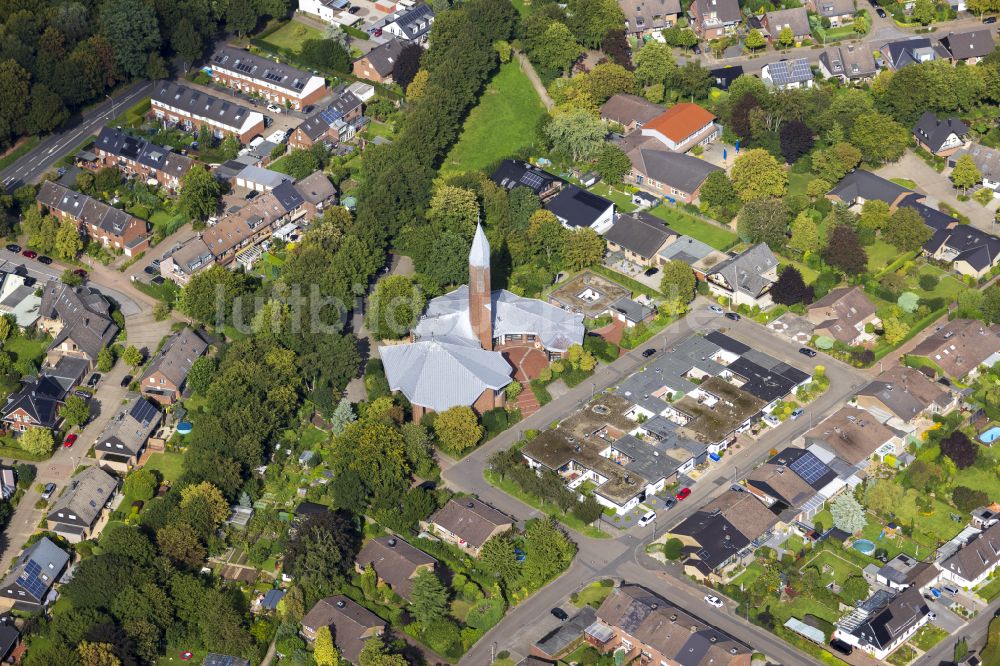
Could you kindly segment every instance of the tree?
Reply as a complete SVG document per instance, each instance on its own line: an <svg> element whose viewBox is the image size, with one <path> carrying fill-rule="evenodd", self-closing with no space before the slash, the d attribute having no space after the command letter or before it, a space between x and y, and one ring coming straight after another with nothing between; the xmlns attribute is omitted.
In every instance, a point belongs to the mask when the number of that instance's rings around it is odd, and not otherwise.
<svg viewBox="0 0 1000 666"><path fill-rule="evenodd" d="M422 97L427 87L429 77L429 73L425 70L419 70L414 76L412 80L406 89L407 101L414 102ZM387 112L383 118L389 115ZM394 106L390 109L395 110Z"/></svg>
<svg viewBox="0 0 1000 666"><path fill-rule="evenodd" d="M828 237L827 246L823 249L822 254L824 261L848 275L859 275L867 269L867 254L860 243L857 233L848 226L839 224L831 229Z"/></svg>
<svg viewBox="0 0 1000 666"><path fill-rule="evenodd" d="M359 666L408 666L408 662L403 656L395 654L390 654L382 636L376 635L366 640L363 648L359 656Z"/></svg>
<svg viewBox="0 0 1000 666"><path fill-rule="evenodd" d="M632 169L631 161L622 149L613 144L607 143L598 152L594 168L604 181L613 185L618 185L622 183L625 175Z"/></svg>
<svg viewBox="0 0 1000 666"><path fill-rule="evenodd" d="M952 499L956 507L963 512L970 512L978 507L988 505L990 501L988 494L982 490L970 488L966 486L959 485L954 488L952 492Z"/></svg>
<svg viewBox="0 0 1000 666"><path fill-rule="evenodd" d="M141 365L144 361L142 352L133 345L129 345L124 350L121 358L125 363L134 369Z"/></svg>
<svg viewBox="0 0 1000 666"><path fill-rule="evenodd" d="M643 86L664 85L673 81L677 70L677 66L672 50L667 44L652 40L643 45L634 56L636 78Z"/></svg>
<svg viewBox="0 0 1000 666"><path fill-rule="evenodd" d="M675 76L675 85L679 94L683 97L691 99L702 99L707 98L714 80L708 70L697 60L688 60L677 72ZM684 33L694 36L697 44L697 38L692 31L684 29Z"/></svg>
<svg viewBox="0 0 1000 666"><path fill-rule="evenodd" d="M287 173L294 178L299 179L305 178L321 168L322 164L321 157L325 157L325 149L322 144L318 144L308 149L299 149L293 150L286 155L283 160L283 165Z"/></svg>
<svg viewBox="0 0 1000 666"><path fill-rule="evenodd" d="M606 129L604 123L585 110L571 110L556 113L545 127L545 134L555 149L570 155L574 162L592 158L603 148Z"/></svg>
<svg viewBox="0 0 1000 666"><path fill-rule="evenodd" d="M582 53L583 49L576 41L569 29L562 22L554 21L548 26L539 42L533 45L531 52L532 56L543 68L563 72L569 69Z"/></svg>
<svg viewBox="0 0 1000 666"><path fill-rule="evenodd" d="M791 225L791 237L788 243L790 247L804 254L816 252L821 246L821 242L818 227L811 217L807 212L803 211L794 219Z"/></svg>
<svg viewBox="0 0 1000 666"><path fill-rule="evenodd" d="M370 300L368 309L365 316L365 324L375 337L381 339L397 339L406 335L415 325L426 304L426 296L414 281L406 276L398 275L385 277L377 283Z"/></svg>
<svg viewBox="0 0 1000 666"><path fill-rule="evenodd" d="M138 469L129 473L126 477L123 486L123 490L124 494L137 500L142 501L148 501L154 497L159 484L156 474L152 471L147 469Z"/></svg>
<svg viewBox="0 0 1000 666"><path fill-rule="evenodd" d="M208 389L214 376L216 368L216 363L214 359L206 356L203 356L194 361L188 373L186 381L187 386L194 392L204 394Z"/></svg>
<svg viewBox="0 0 1000 666"><path fill-rule="evenodd" d="M792 164L812 150L814 143L812 130L802 121L794 119L782 124L779 134L781 152L787 163Z"/></svg>
<svg viewBox="0 0 1000 666"><path fill-rule="evenodd" d="M107 194L114 192L121 182L121 173L116 167L103 167L97 171L94 177L94 188L98 193Z"/></svg>
<svg viewBox="0 0 1000 666"><path fill-rule="evenodd" d="M859 231L867 231L875 233L885 229L890 218L890 207L886 202L876 199L872 199L864 202L857 224Z"/></svg>
<svg viewBox="0 0 1000 666"><path fill-rule="evenodd" d="M955 186L963 189L963 194L967 194L969 188L978 184L982 179L982 174L978 169L971 155L965 154L958 158L950 176Z"/></svg>
<svg viewBox="0 0 1000 666"><path fill-rule="evenodd" d="M597 48L609 30L618 29L624 24L625 18L616 0L571 0L568 10L568 25L580 42L589 48Z"/></svg>
<svg viewBox="0 0 1000 666"><path fill-rule="evenodd" d="M178 521L162 527L156 534L157 545L161 553L175 563L193 569L200 566L206 557L206 551L193 527L188 522Z"/></svg>
<svg viewBox="0 0 1000 666"><path fill-rule="evenodd" d="M109 643L103 643L83 641L77 647L77 651L81 666L121 666L121 660L114 654L114 646Z"/></svg>
<svg viewBox="0 0 1000 666"><path fill-rule="evenodd" d="M869 585L862 575L851 575L846 579L841 587L841 591L840 595L847 604L854 604L860 601L867 599L869 594Z"/></svg>
<svg viewBox="0 0 1000 666"><path fill-rule="evenodd" d="M302 43L299 56L306 65L319 69L327 69L339 72L349 72L351 68L351 57L349 51L342 46L338 41L330 39L307 39Z"/></svg>
<svg viewBox="0 0 1000 666"><path fill-rule="evenodd" d="M684 544L680 539L675 538L671 538L664 543L663 548L664 555L668 560L675 561L682 556Z"/></svg>
<svg viewBox="0 0 1000 666"><path fill-rule="evenodd" d="M340 660L338 651L334 644L329 626L321 626L316 633L313 655L316 662L317 666L339 666Z"/></svg>
<svg viewBox="0 0 1000 666"><path fill-rule="evenodd" d="M561 250L563 260L568 267L573 270L578 270L600 262L604 255L605 247L604 239L594 230L589 227L569 232L563 235L563 242Z"/></svg>
<svg viewBox="0 0 1000 666"><path fill-rule="evenodd" d="M342 512L329 511L306 518L298 528L285 550L285 569L296 578L296 582L305 592L307 606L334 590L343 579L358 550L358 538L354 529L353 520Z"/></svg>
<svg viewBox="0 0 1000 666"><path fill-rule="evenodd" d="M746 202L772 197L780 197L784 195L788 179L787 174L781 164L769 153L765 149L755 148L744 152L735 160L729 176L733 186L739 197Z"/></svg>
<svg viewBox="0 0 1000 666"><path fill-rule="evenodd" d="M194 485L190 485L181 489L180 509L187 514L202 514L213 528L223 523L230 514L229 504L218 487L206 481ZM192 521L192 526L197 526L197 523Z"/></svg>
<svg viewBox="0 0 1000 666"><path fill-rule="evenodd" d="M958 469L966 469L974 464L978 456L978 445L972 441L961 430L955 430L949 435L941 440L940 445L941 453L952 461Z"/></svg>
<svg viewBox="0 0 1000 666"><path fill-rule="evenodd" d="M400 50L392 69L392 80L406 90L416 75L420 68L420 60L424 50L420 45L414 42L410 42Z"/></svg>
<svg viewBox="0 0 1000 666"><path fill-rule="evenodd" d="M605 62L597 65L583 76L572 79L572 81L578 81L578 87L597 105L603 104L614 95L624 93L632 93L636 86L636 76L628 69L615 63Z"/></svg>
<svg viewBox="0 0 1000 666"><path fill-rule="evenodd" d="M867 19L863 16L859 15L854 18L853 23L853 30L860 35L862 35L868 32L869 27Z"/></svg>
<svg viewBox="0 0 1000 666"><path fill-rule="evenodd" d="M945 473L942 467L939 465L918 459L909 466L906 471L906 480L911 487L923 493L930 492L945 480Z"/></svg>
<svg viewBox="0 0 1000 666"><path fill-rule="evenodd" d="M867 523L864 509L851 493L843 493L833 500L830 509L835 527L849 533L853 534L861 531Z"/></svg>
<svg viewBox="0 0 1000 666"><path fill-rule="evenodd" d="M478 560L484 570L490 572L501 581L505 588L510 588L520 576L520 566L518 562L514 544L510 537L509 533L502 533L494 536L484 543L480 551Z"/></svg>
<svg viewBox="0 0 1000 666"><path fill-rule="evenodd" d="M52 431L46 428L36 427L32 427L22 433L18 440L20 447L27 452L37 457L47 456L52 452L54 445L54 441Z"/></svg>
<svg viewBox="0 0 1000 666"><path fill-rule="evenodd" d="M813 289L805 284L800 271L795 266L788 266L779 274L778 279L772 286L770 292L772 300L776 303L789 306L801 303L810 303L813 297Z"/></svg>
<svg viewBox="0 0 1000 666"><path fill-rule="evenodd" d="M59 414L66 424L72 427L79 427L84 425L90 418L90 408L88 402L82 397L75 395L69 395L59 410Z"/></svg>
<svg viewBox="0 0 1000 666"><path fill-rule="evenodd" d="M447 617L449 608L448 597L448 591L441 582L436 573L428 569L422 569L418 575L413 579L411 594L410 611L414 618L426 627L442 620Z"/></svg>
<svg viewBox="0 0 1000 666"><path fill-rule="evenodd" d="M108 347L103 347L98 354L97 366L99 371L103 373L109 372L112 368L115 362L114 352Z"/></svg>
<svg viewBox="0 0 1000 666"><path fill-rule="evenodd" d="M484 431L475 414L470 408L463 406L455 406L439 414L435 420L433 426L438 439L445 448L456 453L461 453L475 446L483 436Z"/></svg>
<svg viewBox="0 0 1000 666"><path fill-rule="evenodd" d="M882 320L883 330L883 336L886 342L891 345L895 345L903 340L909 332L910 328L906 323L897 316L887 316Z"/></svg>
<svg viewBox="0 0 1000 666"><path fill-rule="evenodd" d="M183 58L185 66L195 62L201 57L204 49L204 43L201 35L194 27L191 21L187 18L182 18L173 29L170 40L171 45L175 52Z"/></svg>
<svg viewBox="0 0 1000 666"><path fill-rule="evenodd" d="M694 299L697 280L695 275L689 264L679 260L670 260L661 267L662 274L660 284L660 291L667 296L668 300L675 300L684 306Z"/></svg>
<svg viewBox="0 0 1000 666"><path fill-rule="evenodd" d="M890 215L889 223L882 230L882 238L902 252L908 252L918 250L930 239L932 232L930 228L924 224L923 219L917 211L911 208L902 206Z"/></svg>
<svg viewBox="0 0 1000 666"><path fill-rule="evenodd" d="M703 183L700 192L700 201L710 209L716 215L724 219L730 219L737 213L740 203L740 199L724 170L717 170L710 173Z"/></svg>
<svg viewBox="0 0 1000 666"><path fill-rule="evenodd" d="M111 45L117 67L130 78L136 78L144 73L149 55L160 45L160 36L157 18L152 5L141 0L112 0L102 5L99 20L102 34Z"/></svg>
<svg viewBox="0 0 1000 666"><path fill-rule="evenodd" d="M894 512L900 505L904 496L903 488L893 481L886 479L878 479L873 483L869 484L865 492L865 502L869 509L879 514L886 515Z"/></svg>
<svg viewBox="0 0 1000 666"><path fill-rule="evenodd" d="M815 151L812 160L812 168L816 174L829 183L836 183L853 168L859 164L862 158L862 152L853 145L845 142L838 142L828 148Z"/></svg>
<svg viewBox="0 0 1000 666"><path fill-rule="evenodd" d="M752 244L765 243L772 248L780 248L786 241L785 233L790 219L790 212L784 202L778 199L759 199L748 202L740 212L737 222L737 233L743 241Z"/></svg>
<svg viewBox="0 0 1000 666"><path fill-rule="evenodd" d="M601 44L601 51L613 62L630 70L634 69L631 56L631 49L624 32L619 29L612 28L608 30Z"/></svg>
<svg viewBox="0 0 1000 666"><path fill-rule="evenodd" d="M182 176L180 191L178 198L178 210L191 222L203 222L208 218L214 215L218 209L221 198L221 184L201 165L195 164Z"/></svg>
<svg viewBox="0 0 1000 666"><path fill-rule="evenodd" d="M779 32L777 38L779 45L786 48L793 46L795 43L795 37L794 32L790 26L784 26Z"/></svg>
<svg viewBox="0 0 1000 666"><path fill-rule="evenodd" d="M760 48L764 47L766 44L766 40L758 29L751 29L747 35L744 44L745 48L753 52Z"/></svg>
<svg viewBox="0 0 1000 666"><path fill-rule="evenodd" d="M875 164L879 164L896 161L903 155L908 145L910 133L906 128L888 116L874 112L858 115L851 133L851 142L860 150L863 157L866 161Z"/></svg>
<svg viewBox="0 0 1000 666"><path fill-rule="evenodd" d="M936 8L934 0L916 0L912 13L912 17L923 25L928 25L934 20Z"/></svg>

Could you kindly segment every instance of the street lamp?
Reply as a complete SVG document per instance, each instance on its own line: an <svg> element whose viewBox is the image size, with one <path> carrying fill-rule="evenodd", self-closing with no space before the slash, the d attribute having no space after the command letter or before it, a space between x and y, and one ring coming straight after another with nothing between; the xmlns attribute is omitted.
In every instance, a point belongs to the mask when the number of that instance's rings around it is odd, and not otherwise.
<svg viewBox="0 0 1000 666"><path fill-rule="evenodd" d="M113 120L115 117L114 110L115 112L115 103L114 99L110 94L106 94L106 96L109 100L111 103L111 114L110 118Z"/></svg>

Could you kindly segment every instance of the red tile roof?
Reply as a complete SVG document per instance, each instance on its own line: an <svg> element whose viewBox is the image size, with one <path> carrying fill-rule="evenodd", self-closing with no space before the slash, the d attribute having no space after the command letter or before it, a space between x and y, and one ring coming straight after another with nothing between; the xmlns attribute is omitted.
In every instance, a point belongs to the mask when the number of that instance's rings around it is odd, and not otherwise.
<svg viewBox="0 0 1000 666"><path fill-rule="evenodd" d="M704 108L692 103L678 103L644 125L644 129L656 131L677 143L682 142L698 130L715 120L716 116Z"/></svg>

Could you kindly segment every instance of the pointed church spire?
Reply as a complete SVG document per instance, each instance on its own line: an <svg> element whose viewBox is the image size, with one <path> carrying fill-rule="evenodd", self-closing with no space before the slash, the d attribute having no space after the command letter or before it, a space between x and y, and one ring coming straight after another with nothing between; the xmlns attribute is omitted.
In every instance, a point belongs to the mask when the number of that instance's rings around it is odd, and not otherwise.
<svg viewBox="0 0 1000 666"><path fill-rule="evenodd" d="M469 260L470 266L489 268L490 264L490 255L491 251L489 243L483 230L481 224L477 223L477 227L470 251Z"/></svg>
<svg viewBox="0 0 1000 666"><path fill-rule="evenodd" d="M469 256L469 284L468 288L469 308L469 317L472 330L484 350L493 350L491 300L490 269L490 246L481 225L477 223L477 228Z"/></svg>

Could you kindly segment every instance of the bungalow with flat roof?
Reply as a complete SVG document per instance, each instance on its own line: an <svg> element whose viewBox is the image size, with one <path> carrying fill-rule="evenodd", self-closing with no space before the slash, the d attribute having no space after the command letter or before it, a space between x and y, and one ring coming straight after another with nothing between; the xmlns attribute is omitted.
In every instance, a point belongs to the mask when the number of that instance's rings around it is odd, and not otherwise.
<svg viewBox="0 0 1000 666"><path fill-rule="evenodd" d="M787 28L791 29L795 43L800 44L812 36L806 7L797 7L789 9L783 9L767 12L763 16L761 21L771 42L777 42L781 31Z"/></svg>
<svg viewBox="0 0 1000 666"><path fill-rule="evenodd" d="M43 537L23 551L17 558L13 566L0 586L0 608L34 612L42 609L55 598L50 592L65 570L71 557L47 537Z"/></svg>
<svg viewBox="0 0 1000 666"><path fill-rule="evenodd" d="M738 0L694 0L688 11L691 27L701 39L706 41L734 34L741 23L743 17Z"/></svg>
<svg viewBox="0 0 1000 666"><path fill-rule="evenodd" d="M713 82L714 87L723 90L728 90L731 83L744 74L744 68L740 65L727 65L725 66L709 70L709 75Z"/></svg>
<svg viewBox="0 0 1000 666"><path fill-rule="evenodd" d="M47 530L59 535L71 543L76 543L93 537L100 533L106 523L109 512L106 507L116 495L118 487L118 480L98 466L90 466L70 480L69 484L47 514Z"/></svg>
<svg viewBox="0 0 1000 666"><path fill-rule="evenodd" d="M627 140L622 142L632 166L630 170L625 176L625 181L657 196L665 198L672 202L693 203L698 199L702 185L711 173L723 169L705 160L682 153L665 150L658 140L646 136L645 140L636 142Z"/></svg>
<svg viewBox="0 0 1000 666"><path fill-rule="evenodd" d="M618 4L626 18L626 31L641 38L674 26L682 14L682 8L679 0L618 0Z"/></svg>
<svg viewBox="0 0 1000 666"><path fill-rule="evenodd" d="M834 202L843 204L850 207L857 205L859 206L870 200L879 200L885 202L893 210L907 197L913 193L911 190L863 169L858 169L849 173L827 193L826 197Z"/></svg>
<svg viewBox="0 0 1000 666"><path fill-rule="evenodd" d="M807 7L818 14L820 17L829 19L832 28L836 28L853 22L855 11L855 5L854 0L807 0Z"/></svg>
<svg viewBox="0 0 1000 666"><path fill-rule="evenodd" d="M858 392L854 399L856 405L872 414L877 420L896 429L913 431L915 422L921 418L945 413L957 405L957 399L954 393L929 377L919 370L901 365L897 365L882 373Z"/></svg>
<svg viewBox="0 0 1000 666"><path fill-rule="evenodd" d="M979 29L956 33L952 31L940 39L940 44L950 53L953 64L964 62L969 65L976 64L982 59L992 54L996 47L992 29L988 27Z"/></svg>
<svg viewBox="0 0 1000 666"><path fill-rule="evenodd" d="M723 129L716 122L716 116L704 108L694 103L682 102L672 106L658 116L645 123L639 130L643 136L654 138L669 150L676 152L686 152L698 145L706 146L721 135Z"/></svg>
<svg viewBox="0 0 1000 666"><path fill-rule="evenodd" d="M162 404L171 405L179 399L184 389L187 376L192 366L208 349L208 345L194 329L185 328L169 338L162 348L147 366L140 380L142 394Z"/></svg>
<svg viewBox="0 0 1000 666"><path fill-rule="evenodd" d="M615 204L611 201L573 184L568 184L544 203L544 208L554 214L565 227L572 230L590 228L600 234L604 234L613 225L615 216Z"/></svg>
<svg viewBox="0 0 1000 666"><path fill-rule="evenodd" d="M929 621L930 610L915 585L898 594L878 590L870 599L859 605L838 622L833 636L865 652L878 660L884 660Z"/></svg>
<svg viewBox="0 0 1000 666"><path fill-rule="evenodd" d="M253 165L247 165L236 175L235 182L236 186L245 188L263 193L272 191L281 184L295 182L292 177L282 173Z"/></svg>
<svg viewBox="0 0 1000 666"><path fill-rule="evenodd" d="M858 345L874 338L874 334L866 332L866 327L870 324L874 326L879 320L874 305L859 287L842 287L831 291L825 296L806 307L806 314L809 321L815 325L814 334L827 336L849 345Z"/></svg>
<svg viewBox="0 0 1000 666"><path fill-rule="evenodd" d="M842 83L870 81L877 74L878 69L871 50L866 48L862 45L850 44L846 45L829 47L820 53L818 62L821 75L825 78L839 78Z"/></svg>
<svg viewBox="0 0 1000 666"><path fill-rule="evenodd" d="M1000 324L987 324L978 320L966 319L955 319L930 334L911 351L909 355L926 359L936 371L951 379L973 378L981 365L992 366L1000 357Z"/></svg>
<svg viewBox="0 0 1000 666"><path fill-rule="evenodd" d="M939 156L946 157L969 145L967 138L970 130L964 122L954 117L939 119L933 112L925 111L918 120L913 130L914 137L918 145L925 150Z"/></svg>
<svg viewBox="0 0 1000 666"><path fill-rule="evenodd" d="M330 628L335 645L340 651L342 657L353 664L359 663L359 656L367 640L375 636L380 636L386 632L388 623L358 603L343 595L321 598L302 619L302 635L311 643L315 641L317 633L322 627Z"/></svg>
<svg viewBox="0 0 1000 666"><path fill-rule="evenodd" d="M453 498L442 508L433 514L425 523L425 527L446 541L462 549L474 557L478 557L481 549L488 540L511 529L513 521L509 516L476 498L470 497Z"/></svg>
<svg viewBox="0 0 1000 666"><path fill-rule="evenodd" d="M955 584L958 587L971 590L982 584L1000 565L1000 523L995 523L971 539L950 556L935 564L941 573L941 578Z"/></svg>
<svg viewBox="0 0 1000 666"><path fill-rule="evenodd" d="M646 123L661 115L665 110L663 106L650 102L641 96L623 93L614 95L603 104L600 109L600 118L606 122L616 123L624 127L625 133L629 133L641 127ZM622 0L623 4L627 0Z"/></svg>
<svg viewBox="0 0 1000 666"><path fill-rule="evenodd" d="M706 282L714 295L728 298L734 307L744 305L766 308L772 304L770 293L771 286L778 280L777 271L778 261L766 243L758 243L743 252L716 265L706 273Z"/></svg>
<svg viewBox="0 0 1000 666"><path fill-rule="evenodd" d="M141 396L136 396L113 417L96 441L94 451L100 465L120 473L127 473L136 466L144 453L149 439L161 423L162 417L158 407Z"/></svg>
<svg viewBox="0 0 1000 666"><path fill-rule="evenodd" d="M660 263L657 258L659 252L667 245L675 241L679 236L660 219L644 211L620 215L612 228L606 232L605 237L610 252L621 252L628 261L643 266L652 266Z"/></svg>
<svg viewBox="0 0 1000 666"><path fill-rule="evenodd" d="M400 54L405 45L403 40L393 38L377 46L353 62L352 69L354 76L379 83L389 84L393 83L393 70Z"/></svg>
<svg viewBox="0 0 1000 666"><path fill-rule="evenodd" d="M903 451L903 442L900 434L881 423L868 412L855 407L845 406L804 434L806 448L816 446L852 465L859 467L867 467L868 461L875 457L883 459L887 456L896 456Z"/></svg>
<svg viewBox="0 0 1000 666"><path fill-rule="evenodd" d="M923 247L923 253L936 260L951 265L952 269L964 275L981 278L987 275L1000 261L1000 238L970 225L956 225L936 231Z"/></svg>
<svg viewBox="0 0 1000 666"><path fill-rule="evenodd" d="M437 560L397 536L389 535L368 540L354 560L359 572L363 572L369 567L373 568L379 581L389 586L392 591L409 602L413 580L423 571L434 572Z"/></svg>
<svg viewBox="0 0 1000 666"><path fill-rule="evenodd" d="M1000 188L1000 150L984 146L978 143L971 143L968 147L960 149L947 158L948 167L954 168L959 158L964 155L970 155L982 177L981 185L994 191L994 197Z"/></svg>

